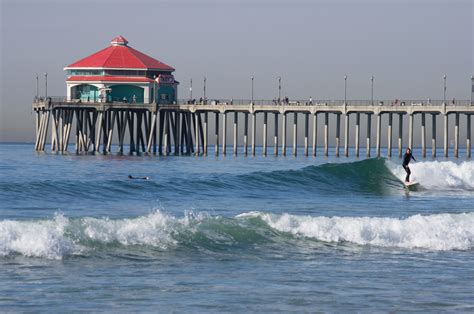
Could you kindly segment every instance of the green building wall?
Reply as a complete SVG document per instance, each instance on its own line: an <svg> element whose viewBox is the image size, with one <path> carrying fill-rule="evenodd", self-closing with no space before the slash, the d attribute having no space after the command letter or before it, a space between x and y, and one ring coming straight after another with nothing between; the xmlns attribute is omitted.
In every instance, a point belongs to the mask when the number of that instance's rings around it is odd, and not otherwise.
<svg viewBox="0 0 474 314"><path fill-rule="evenodd" d="M176 102L175 95L175 90L173 86L167 85L160 85L158 88L158 103L165 103L163 104L169 103L173 103L175 100Z"/></svg>
<svg viewBox="0 0 474 314"><path fill-rule="evenodd" d="M114 101L123 101L125 97L128 102L132 102L134 95L136 99L135 102L139 103L143 103L144 101L144 89L140 87L132 85L112 85L111 87L110 85L111 91L109 95L109 100Z"/></svg>

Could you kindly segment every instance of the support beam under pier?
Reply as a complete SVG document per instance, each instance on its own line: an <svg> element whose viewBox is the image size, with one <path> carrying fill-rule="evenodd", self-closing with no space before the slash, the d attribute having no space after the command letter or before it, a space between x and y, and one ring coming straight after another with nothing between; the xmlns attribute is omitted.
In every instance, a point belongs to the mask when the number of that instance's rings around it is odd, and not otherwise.
<svg viewBox="0 0 474 314"><path fill-rule="evenodd" d="M366 156L369 157L371 156L371 119L372 115L371 114L367 114L367 125L366 142Z"/></svg>
<svg viewBox="0 0 474 314"><path fill-rule="evenodd" d="M345 157L348 157L349 155L349 126L350 118L349 113L346 113L345 116L345 129L344 148L344 153Z"/></svg>
<svg viewBox="0 0 474 314"><path fill-rule="evenodd" d="M274 113L274 155L277 156L278 156L278 121L279 115L278 113Z"/></svg>
<svg viewBox="0 0 474 314"><path fill-rule="evenodd" d="M458 155L459 149L459 113L455 113L455 119L454 138L454 155L457 159L459 155L459 153Z"/></svg>
<svg viewBox="0 0 474 314"><path fill-rule="evenodd" d="M330 113L326 112L324 118L325 116L324 133L324 156L328 156L329 137L329 114Z"/></svg>
<svg viewBox="0 0 474 314"><path fill-rule="evenodd" d="M309 115L310 114L306 113L304 115L304 156L308 156L308 136L309 124L308 126Z"/></svg>
<svg viewBox="0 0 474 314"><path fill-rule="evenodd" d="M225 155L226 155L226 143L227 125L226 127L227 121L227 113L224 112L223 115L223 121L222 126L223 124L222 133L222 154Z"/></svg>
<svg viewBox="0 0 474 314"><path fill-rule="evenodd" d="M448 157L448 123L449 125L448 118L448 114L444 114L443 116L444 124L444 136L443 141L444 139L444 157Z"/></svg>
<svg viewBox="0 0 474 314"><path fill-rule="evenodd" d="M312 143L312 154L314 158L317 154L317 113L314 113L313 118L313 126Z"/></svg>
<svg viewBox="0 0 474 314"><path fill-rule="evenodd" d="M398 155L400 159L402 157L403 133L403 114L399 114L399 120L398 145Z"/></svg>
<svg viewBox="0 0 474 314"><path fill-rule="evenodd" d="M467 120L466 128L467 128L466 147L466 156L467 158L471 158L471 116L470 114L466 114Z"/></svg>
<svg viewBox="0 0 474 314"><path fill-rule="evenodd" d="M238 112L234 112L234 116L233 131L233 152L234 156L237 156L238 152L237 147L238 149Z"/></svg>
<svg viewBox="0 0 474 314"><path fill-rule="evenodd" d="M341 114L337 113L336 116L336 144L335 151L336 157L339 157L340 143L340 118Z"/></svg>
<svg viewBox="0 0 474 314"><path fill-rule="evenodd" d="M294 112L293 135L293 156L297 156L297 114L298 113Z"/></svg>
<svg viewBox="0 0 474 314"><path fill-rule="evenodd" d="M435 158L436 156L436 136L437 138L436 131L437 131L436 124L436 119L437 115L436 114L432 114L432 141L431 139L432 145L432 157Z"/></svg>
<svg viewBox="0 0 474 314"><path fill-rule="evenodd" d="M266 156L267 156L267 117L268 113L266 112L264 112L263 121L263 155Z"/></svg>
<svg viewBox="0 0 474 314"><path fill-rule="evenodd" d="M215 155L218 156L219 154L219 117L220 113L218 112L216 112L215 115Z"/></svg>
<svg viewBox="0 0 474 314"><path fill-rule="evenodd" d="M243 140L244 148L244 155L247 156L248 152L248 114L246 111L244 114L244 136Z"/></svg>
<svg viewBox="0 0 474 314"><path fill-rule="evenodd" d="M285 156L286 156L286 138L287 128L286 117L286 113L283 113L282 116L282 155Z"/></svg>
<svg viewBox="0 0 474 314"><path fill-rule="evenodd" d="M388 157L391 157L392 155L392 132L393 126L392 128L393 122L393 115L394 114L390 113L388 115L388 121L387 140L387 153Z"/></svg>
<svg viewBox="0 0 474 314"><path fill-rule="evenodd" d="M356 157L359 157L359 147L360 129L360 113L356 113L356 117L355 132L355 153Z"/></svg>
<svg viewBox="0 0 474 314"><path fill-rule="evenodd" d="M253 111L251 115L252 129L252 135L251 152L252 156L255 156L256 140L256 113L254 112Z"/></svg>
<svg viewBox="0 0 474 314"><path fill-rule="evenodd" d="M412 113L410 113L409 116L409 130L408 147L412 149L413 149L413 134L414 122L413 124L414 117Z"/></svg>

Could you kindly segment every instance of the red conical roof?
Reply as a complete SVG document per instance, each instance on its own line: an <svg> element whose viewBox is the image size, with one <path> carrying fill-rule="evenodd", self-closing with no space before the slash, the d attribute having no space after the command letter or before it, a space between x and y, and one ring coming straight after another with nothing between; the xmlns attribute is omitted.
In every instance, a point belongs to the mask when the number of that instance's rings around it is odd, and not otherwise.
<svg viewBox="0 0 474 314"><path fill-rule="evenodd" d="M118 36L113 39L110 46L76 62L69 65L64 69L79 68L98 68L121 69L151 69L167 71L174 71L175 69L133 48L128 46L128 41L122 36Z"/></svg>

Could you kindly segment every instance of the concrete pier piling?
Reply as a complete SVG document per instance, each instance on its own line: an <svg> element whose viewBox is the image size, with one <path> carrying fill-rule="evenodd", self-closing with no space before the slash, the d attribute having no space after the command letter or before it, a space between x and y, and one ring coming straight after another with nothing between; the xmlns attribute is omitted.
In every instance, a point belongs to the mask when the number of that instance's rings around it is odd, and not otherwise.
<svg viewBox="0 0 474 314"><path fill-rule="evenodd" d="M304 156L308 156L308 148L309 124L309 113L304 113Z"/></svg>
<svg viewBox="0 0 474 314"><path fill-rule="evenodd" d="M194 126L195 134L195 153L197 157L200 153L200 147L199 124L199 113L195 113L195 122Z"/></svg>
<svg viewBox="0 0 474 314"><path fill-rule="evenodd" d="M283 156L286 156L286 146L287 128L286 117L286 113L283 113L282 116L282 153Z"/></svg>
<svg viewBox="0 0 474 314"><path fill-rule="evenodd" d="M263 155L266 156L267 156L267 120L267 112L264 112L263 119L263 139L262 143L263 147Z"/></svg>
<svg viewBox="0 0 474 314"><path fill-rule="evenodd" d="M297 124L298 120L297 119L298 117L296 112L294 112L293 115L293 142L293 156L297 156Z"/></svg>
<svg viewBox="0 0 474 314"><path fill-rule="evenodd" d="M208 114L206 111L204 114L204 125L203 129L204 133L203 152L206 157L208 153ZM177 136L179 132L180 131L177 131ZM174 142L177 143L178 141ZM179 130L179 129L180 128L176 129Z"/></svg>
<svg viewBox="0 0 474 314"><path fill-rule="evenodd" d="M398 113L398 156L402 157L403 149L404 131L403 127L404 119L408 119L408 146L420 145L422 158L426 157L426 113L431 115L431 156L436 158L437 115L443 115L443 142L444 156L448 156L450 141L454 143L453 156L459 158L459 152L464 143L460 141L460 136L466 134L466 157L471 158L471 117L474 112L474 106L466 102L447 105L439 101L435 104L412 101L408 106L404 104L385 106L380 101L378 106L367 104L351 104L351 102L329 103L288 102L284 103L250 103L242 102L230 103L204 103L198 104L187 102L175 104L142 104L115 102L109 103L87 102L69 102L64 100L36 99L33 105L35 116L35 150L44 151L46 141L50 139L51 151L55 153L63 153L68 151L71 129L75 129L75 150L77 154L111 153L112 143L117 143L117 151L123 154L125 144L129 144L129 153L138 155L143 153L150 154L174 155L185 154L207 155L209 142L209 113L215 113L213 140L217 157L221 143L224 156L226 152L227 136L227 113L233 113L233 152L235 156L238 152L240 131L238 124L239 115L244 118L243 135L243 153L247 156L248 138L251 132L251 155L255 156L257 130L262 131L262 155L268 156L268 114L273 112L274 120L273 145L275 157L279 154L279 136L281 135L281 154L286 156L287 126L287 114L293 114L292 142L292 154L297 157L299 136L303 136L304 156L309 156L309 133L310 125L309 116L312 115L312 157L317 155L318 139L318 114L323 114L324 123L322 138L324 142L324 156L330 156L329 143L333 142L335 146L334 156L339 156L341 145L341 115L344 114L344 155L349 157L350 131L350 115L355 113L355 156L360 157L360 115L365 114L367 118L367 131L366 136L367 156L371 156L372 114L376 120L376 155L380 158L383 144L382 139L386 130L387 157L392 157L393 115ZM416 115L420 115L420 133L415 134L414 123ZM329 123L332 114L335 118L335 131L331 136ZM302 115L305 129L298 133L298 119ZM461 129L465 126L459 122L463 115L467 116L466 133ZM263 113L262 126L257 126L257 116ZM387 129L382 123L384 114L388 116ZM449 131L449 116L453 116L454 124ZM251 119L251 131L248 126L249 114ZM280 116L282 128L280 135L279 131ZM222 127L219 121L222 114ZM450 140L449 132L453 132ZM334 140L328 138L334 135Z"/></svg>
<svg viewBox="0 0 474 314"><path fill-rule="evenodd" d="M312 143L312 154L314 158L317 154L317 115L315 112L313 115L313 126Z"/></svg>
<svg viewBox="0 0 474 314"><path fill-rule="evenodd" d="M216 112L215 115L215 135L215 155L218 156L219 154L219 117L220 113L218 112Z"/></svg>
<svg viewBox="0 0 474 314"><path fill-rule="evenodd" d="M256 114L254 111L251 115L252 119L252 135L251 152L252 156L255 156L256 142Z"/></svg>
<svg viewBox="0 0 474 314"><path fill-rule="evenodd" d="M388 115L388 120L387 139L387 156L390 158L392 155L392 133L393 119L393 115L394 114L390 113Z"/></svg>
<svg viewBox="0 0 474 314"><path fill-rule="evenodd" d="M467 119L466 124L466 132L467 130L466 139L466 157L469 158L471 157L471 115L466 115Z"/></svg>
<svg viewBox="0 0 474 314"><path fill-rule="evenodd" d="M324 127L324 156L328 156L329 154L329 113L326 112L324 116L324 122L325 120Z"/></svg>
<svg viewBox="0 0 474 314"><path fill-rule="evenodd" d="M244 148L243 146L244 152L244 156L247 156L248 154L248 113L244 113L244 136L243 140Z"/></svg>
<svg viewBox="0 0 474 314"><path fill-rule="evenodd" d="M436 156L436 136L437 138L436 131L437 131L436 126L436 119L437 115L436 114L432 114L432 134L431 132L432 138L432 158L435 158Z"/></svg>
<svg viewBox="0 0 474 314"><path fill-rule="evenodd" d="M371 155L371 114L367 114L367 127L366 144L366 157L370 157Z"/></svg>
<svg viewBox="0 0 474 314"><path fill-rule="evenodd" d="M336 126L335 137L336 135L335 141L336 139L335 148L335 153L336 157L339 157L340 145L340 118L341 114L336 114Z"/></svg>
<svg viewBox="0 0 474 314"><path fill-rule="evenodd" d="M376 116L376 156L379 157L381 156L381 147L380 149L381 143L381 116L382 115L378 114Z"/></svg>
<svg viewBox="0 0 474 314"><path fill-rule="evenodd" d="M350 118L348 113L346 113L345 116L345 124L344 128L345 132L344 141L344 153L345 157L348 157L349 155L349 132Z"/></svg>
<svg viewBox="0 0 474 314"><path fill-rule="evenodd" d="M459 113L455 113L455 118L454 137L454 155L457 159L459 155L459 153L458 155L459 149Z"/></svg>
<svg viewBox="0 0 474 314"><path fill-rule="evenodd" d="M403 141L402 143L403 135L403 114L399 114L399 120L398 139L398 155L400 159L402 156L402 147Z"/></svg>
<svg viewBox="0 0 474 314"><path fill-rule="evenodd" d="M356 157L359 157L359 147L360 129L360 113L356 113L355 136L355 153Z"/></svg>
<svg viewBox="0 0 474 314"><path fill-rule="evenodd" d="M444 125L444 133L443 131L444 136L443 140L444 146L444 157L448 157L448 115L446 114L443 115Z"/></svg>
<svg viewBox="0 0 474 314"><path fill-rule="evenodd" d="M279 116L278 113L274 113L274 155L277 156L278 156L278 120Z"/></svg>
<svg viewBox="0 0 474 314"><path fill-rule="evenodd" d="M425 115L423 112L421 115L421 141L422 153L422 157L425 158L426 156L426 138L425 121Z"/></svg>
<svg viewBox="0 0 474 314"><path fill-rule="evenodd" d="M408 147L412 148L413 146L413 122L414 124L413 114L409 114L409 130L408 143Z"/></svg>
<svg viewBox="0 0 474 314"><path fill-rule="evenodd" d="M222 154L225 155L226 155L226 151L227 141L226 143L227 137L227 117L226 113L223 113L223 117L222 122L223 126L222 131Z"/></svg>
<svg viewBox="0 0 474 314"><path fill-rule="evenodd" d="M234 112L234 116L233 131L233 152L234 156L237 156L238 152L237 147L238 149L238 112Z"/></svg>

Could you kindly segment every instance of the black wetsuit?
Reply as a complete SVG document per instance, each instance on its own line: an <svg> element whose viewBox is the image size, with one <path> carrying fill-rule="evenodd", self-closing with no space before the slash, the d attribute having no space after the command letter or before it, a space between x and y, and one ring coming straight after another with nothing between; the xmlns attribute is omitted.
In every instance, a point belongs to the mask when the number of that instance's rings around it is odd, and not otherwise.
<svg viewBox="0 0 474 314"><path fill-rule="evenodd" d="M403 163L402 165L405 170L407 174L405 180L407 182L409 182L411 172L409 167L408 166L412 158L415 162L416 160L411 153L405 153L403 157Z"/></svg>

